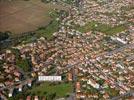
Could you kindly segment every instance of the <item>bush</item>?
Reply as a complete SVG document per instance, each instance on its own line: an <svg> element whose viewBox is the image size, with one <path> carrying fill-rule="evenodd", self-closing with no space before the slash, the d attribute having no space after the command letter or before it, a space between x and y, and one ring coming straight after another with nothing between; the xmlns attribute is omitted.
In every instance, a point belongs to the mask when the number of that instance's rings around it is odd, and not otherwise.
<svg viewBox="0 0 134 100"><path fill-rule="evenodd" d="M1 41L5 40L9 38L9 33L11 32L3 32L5 33L1 32L0 33L0 41Z"/></svg>
<svg viewBox="0 0 134 100"><path fill-rule="evenodd" d="M18 59L16 63L17 66L21 68L25 71L26 71L26 72L30 70L30 65L28 59Z"/></svg>

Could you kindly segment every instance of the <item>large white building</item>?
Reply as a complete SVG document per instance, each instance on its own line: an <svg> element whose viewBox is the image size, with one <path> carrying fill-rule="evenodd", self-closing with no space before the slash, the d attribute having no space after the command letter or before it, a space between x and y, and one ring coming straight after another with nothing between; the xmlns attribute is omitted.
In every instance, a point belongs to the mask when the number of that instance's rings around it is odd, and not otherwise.
<svg viewBox="0 0 134 100"><path fill-rule="evenodd" d="M39 76L38 79L40 81L62 81L62 77L60 76Z"/></svg>
<svg viewBox="0 0 134 100"><path fill-rule="evenodd" d="M99 89L100 85L93 80L91 79L90 78L87 82L87 84L88 84L97 89Z"/></svg>

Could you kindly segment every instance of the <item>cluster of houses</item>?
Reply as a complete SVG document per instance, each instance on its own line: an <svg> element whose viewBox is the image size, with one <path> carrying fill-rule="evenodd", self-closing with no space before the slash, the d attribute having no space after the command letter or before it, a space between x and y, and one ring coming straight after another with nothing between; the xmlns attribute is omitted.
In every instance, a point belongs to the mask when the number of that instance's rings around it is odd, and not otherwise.
<svg viewBox="0 0 134 100"><path fill-rule="evenodd" d="M17 67L16 61L17 57L15 53L10 49L5 51L0 54L0 60L2 64L0 72L0 98L5 100L6 96L12 97L14 93L14 89L17 89L18 92L23 92L23 88L26 86L31 88L33 80L39 76L48 75L61 75L66 74L66 80L75 83L75 95L78 100L81 98L86 99L96 99L100 98L107 99L120 95L123 95L134 89L134 55L134 28L130 25L129 29L119 33L113 36L109 36L103 33L94 31L90 31L86 33L82 33L77 30L73 29L73 24L77 24L81 26L86 25L86 23L92 20L101 23L110 24L111 26L118 25L120 21L117 16L110 16L106 15L116 11L120 14L119 9L123 6L127 6L133 1L129 0L124 0L117 2L114 0L103 5L101 5L95 1L84 0L81 4L80 8L72 7L69 16L63 19L61 23L61 27L58 32L55 32L54 35L55 38L51 41L47 41L46 39L42 37L35 42L31 43L23 44L17 46L13 48L19 51L19 57L22 59L29 59L31 64L30 72L24 72ZM34 96L34 100L38 100L39 98L38 96ZM31 96L27 96L27 100L31 100ZM29 77L25 77L24 78L25 74L31 75ZM108 4L110 6L108 9Z"/></svg>
<svg viewBox="0 0 134 100"><path fill-rule="evenodd" d="M94 0L88 1L90 0L82 0L83 3L79 3L82 5L77 8L76 7L72 8L71 7L70 15L71 13L68 23L65 24L69 25L73 25L71 23L82 26L91 21L95 21L103 24L107 24L112 26L116 26L117 25L126 23L129 20L125 19L126 18L130 18L128 17L133 16L133 13L131 13L130 14L130 10L126 11L128 10L125 10L130 8L130 5L134 2L131 0L121 0L123 1L112 0L112 2L109 2L109 0L104 0L107 1L107 2L100 4L99 1L99 0L97 0L98 2L97 2ZM133 12L133 10L131 10L131 12ZM101 0L100 0L100 1L103 1ZM122 9L123 7L124 9ZM125 18L124 17L125 15Z"/></svg>
<svg viewBox="0 0 134 100"><path fill-rule="evenodd" d="M73 38L67 38L67 36L65 41L64 38L61 38L61 34L56 38L60 40L60 42L56 41L57 45L57 47L61 45L61 47L63 51L63 57L65 58L62 58L63 62L62 67L64 68L58 68L64 70L60 72L66 72L65 68L66 69L70 71L73 67L77 70L78 70L78 74L76 74L77 78L76 87L76 91L78 92L77 97L80 98L87 98L85 97L92 98L101 98L97 95L101 95L99 93L103 94L104 99L110 98L110 95L104 90L110 87L110 89L113 89L113 91L118 91L117 95L125 94L126 93L132 89L133 89L133 81L131 81L133 77L133 71L134 57L133 59L134 52L133 43L133 39L130 34L127 34L124 32L119 33L113 37L118 38L115 40L110 37L108 41L106 37L103 33L98 32L95 34L91 33L93 32L89 32L87 33L81 34L73 36ZM86 92L88 87L90 87L90 86L100 91L98 94L90 93ZM74 80L73 76L74 72L73 73L72 71L67 74L68 75L68 79L69 81L73 81ZM103 80L103 84L102 84L97 81L102 80ZM110 49L109 51L109 47L110 45ZM127 80L129 79L130 81Z"/></svg>

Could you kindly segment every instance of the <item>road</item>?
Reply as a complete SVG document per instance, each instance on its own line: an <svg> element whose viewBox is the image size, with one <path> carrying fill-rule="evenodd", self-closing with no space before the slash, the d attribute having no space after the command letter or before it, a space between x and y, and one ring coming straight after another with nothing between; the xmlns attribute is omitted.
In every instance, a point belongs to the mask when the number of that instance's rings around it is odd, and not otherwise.
<svg viewBox="0 0 134 100"><path fill-rule="evenodd" d="M120 48L118 48L110 52L105 53L102 55L97 56L100 57L107 55L111 55L118 52L122 51L127 48L134 48L134 44L129 44L127 45L126 45ZM129 94L132 94L134 92L130 91L124 94L113 98L112 100L118 100L118 98L125 96ZM68 65L68 66L64 68L64 70L70 68L74 68L74 66L79 64L83 61L79 62L78 62L72 65ZM99 69L102 74L106 76L110 79L111 78L108 74L107 76L103 71L102 73L102 69L98 67L94 66L98 69ZM121 88L123 87L120 87L116 82L115 84L116 86ZM70 96L70 99L71 100L74 100L72 99L71 98ZM88 59L87 61L89 61ZM132 55L132 57L133 57L133 56Z"/></svg>
<svg viewBox="0 0 134 100"><path fill-rule="evenodd" d="M119 52L127 48L134 48L134 44L128 44L120 48L118 48L114 50L103 54L98 56L98 57L101 57L106 55L112 55L112 54ZM75 64L72 65L69 65L69 66L63 68L64 70L69 68L73 68L74 71L74 66L80 64L82 61L77 62ZM27 77L27 79L23 81L21 81L21 83L20 83L21 85L25 85L26 84L27 80L31 79L30 80L35 80L33 78L29 78ZM4 89L7 88L7 89L13 89L16 88L16 86L12 86L12 87L5 87L5 88L0 88L0 90L3 90ZM69 100L71 100L71 98L75 98L76 94L74 93L70 95L70 99ZM24 71L21 70L21 69L18 69L21 73L24 74L24 75L28 73L24 73ZM74 74L74 85L76 81L76 75ZM46 63L46 65L50 64L52 62ZM116 98L118 98L118 97L115 97L115 99L114 98L112 100L116 100ZM98 69L105 75L106 75L101 71L99 67ZM134 56L132 56L132 59ZM127 93L123 95L126 95ZM89 59L87 61L89 61ZM29 73L31 73L30 71ZM127 92L130 93L130 92ZM74 73L74 72L73 72ZM119 96L120 97L120 96Z"/></svg>
<svg viewBox="0 0 134 100"><path fill-rule="evenodd" d="M101 57L107 55L111 55L118 52L122 51L127 48L132 48L133 50L134 46L134 43L132 43L130 44L124 45L124 46L116 49L112 51L101 54L103 55L99 55L96 57Z"/></svg>
<svg viewBox="0 0 134 100"><path fill-rule="evenodd" d="M111 99L109 100L117 100L122 99L120 98L127 96L125 97L130 96L134 96L134 91L128 91L128 92L119 96L115 97L114 97Z"/></svg>

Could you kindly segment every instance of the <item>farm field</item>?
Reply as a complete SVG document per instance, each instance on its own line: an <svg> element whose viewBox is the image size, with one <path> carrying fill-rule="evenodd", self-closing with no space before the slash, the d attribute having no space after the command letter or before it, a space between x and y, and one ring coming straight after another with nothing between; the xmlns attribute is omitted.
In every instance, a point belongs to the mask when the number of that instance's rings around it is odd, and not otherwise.
<svg viewBox="0 0 134 100"><path fill-rule="evenodd" d="M53 19L49 17L49 12L56 8L57 9L66 9L60 5L47 4L43 3L39 0L31 0L27 1L19 0L11 0L13 1L3 0L5 1L0 1L0 30L1 32L10 31L15 34L20 34L26 32L33 31L39 28L39 27L43 27L49 24L49 22Z"/></svg>

